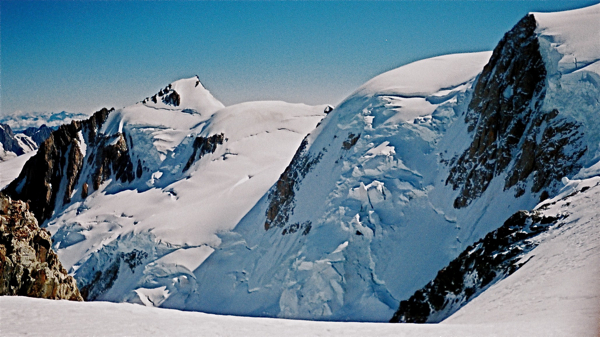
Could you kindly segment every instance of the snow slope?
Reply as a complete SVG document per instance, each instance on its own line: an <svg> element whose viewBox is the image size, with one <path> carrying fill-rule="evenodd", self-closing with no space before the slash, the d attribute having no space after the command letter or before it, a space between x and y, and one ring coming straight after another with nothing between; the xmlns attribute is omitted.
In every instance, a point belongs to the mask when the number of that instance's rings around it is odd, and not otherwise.
<svg viewBox="0 0 600 337"><path fill-rule="evenodd" d="M81 193L85 184L92 185L86 178L78 179L73 190L71 201L65 204L57 203L54 215L45 223L53 235L54 247L66 268L71 270L88 299L123 301L157 305L180 290L184 293L195 291L193 272L220 242L217 233L234 227L276 180L290 160L301 140L324 117L323 106L318 107L280 102L249 102L224 108L194 77L173 82L158 94L132 106L111 112L99 131L103 136L116 142L124 137L135 176L132 181L109 180L85 198ZM78 143L84 165L79 176L86 177L96 169L91 165L93 153L87 146L91 146L83 132ZM214 147L207 151L210 141Z"/></svg>
<svg viewBox="0 0 600 337"><path fill-rule="evenodd" d="M17 157L12 157L9 159L4 161L0 161L0 190L7 186L10 182L17 178L23 167L26 161L34 155L35 155L35 151L33 151Z"/></svg>
<svg viewBox="0 0 600 337"><path fill-rule="evenodd" d="M7 337L28 335L43 336L180 336L281 336L283 332L287 336L389 336L440 337L461 336L465 337L492 336L561 336L553 332L553 325L546 322L529 322L478 324L458 324L426 325L406 324L322 322L212 315L203 313L156 308L151 308L123 303L55 301L22 297L0 297L0 334Z"/></svg>

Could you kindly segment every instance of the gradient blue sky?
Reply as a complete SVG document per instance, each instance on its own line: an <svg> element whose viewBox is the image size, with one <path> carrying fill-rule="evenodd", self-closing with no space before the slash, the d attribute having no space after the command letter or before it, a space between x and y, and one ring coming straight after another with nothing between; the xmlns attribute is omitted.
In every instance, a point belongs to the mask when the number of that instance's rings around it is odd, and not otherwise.
<svg viewBox="0 0 600 337"><path fill-rule="evenodd" d="M336 104L363 83L378 74L418 59L449 53L492 50L505 32L530 11L555 11L588 6L598 1L395 1L341 2L296 1L292 2L152 1L61 1L2 1L0 5L0 114L10 114L16 111L66 111L90 113L102 107L122 107L140 101L176 79L198 75L205 86L226 105L252 100L280 100L313 104L327 103Z"/></svg>

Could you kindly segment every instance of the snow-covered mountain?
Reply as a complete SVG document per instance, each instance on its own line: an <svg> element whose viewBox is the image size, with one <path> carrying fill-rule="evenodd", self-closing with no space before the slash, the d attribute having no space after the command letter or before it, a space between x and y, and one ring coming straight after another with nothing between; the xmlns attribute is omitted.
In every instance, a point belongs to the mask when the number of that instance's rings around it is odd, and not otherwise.
<svg viewBox="0 0 600 337"><path fill-rule="evenodd" d="M0 161L5 161L24 154L36 150L38 145L27 135L22 133L15 134L12 130L9 125L0 123Z"/></svg>
<svg viewBox="0 0 600 337"><path fill-rule="evenodd" d="M387 321L394 316L401 321L439 321L474 306L487 307L481 300L491 289L502 295L514 286L514 276L526 274L531 280L543 265L536 256L557 264L555 238L574 241L570 224L587 225L596 213L579 214L586 208L569 206L573 199L592 208L594 201L567 194L573 179L597 179L600 141L600 4L583 9L558 13L530 13L505 35L493 52L446 55L415 62L375 77L363 85L335 108L278 102L251 102L225 107L205 89L197 77L177 81L137 104L122 109L97 111L89 120L63 125L48 138L4 193L30 202L32 211L50 230L59 258L75 277L85 298L129 302L214 313L325 320ZM596 200L591 183L579 194ZM595 226L586 226L584 232L596 237ZM499 295L489 295L497 303L503 300ZM587 261L584 248L577 256Z"/></svg>
<svg viewBox="0 0 600 337"><path fill-rule="evenodd" d="M187 291L185 280L193 277L192 272L220 242L217 232L231 229L268 189L287 165L304 136L322 119L324 106L315 107L281 102L251 102L225 107L204 88L197 77L175 81L155 95L132 106L117 110L100 110L88 120L61 126L27 163L19 177L6 188L5 192L13 197L31 201L31 209L53 234L54 246L66 268L71 268L85 298L160 304L160 297L174 292L180 287Z"/></svg>
<svg viewBox="0 0 600 337"><path fill-rule="evenodd" d="M490 57L488 53L452 55L419 61L374 78L339 105L303 143L279 180L232 232L222 234L223 243L195 272L199 286L184 308L210 312L312 319L388 321L398 304L435 277L438 271L474 242L499 227L516 211L532 209L538 202L556 194L564 176L570 177L598 161L598 115L600 108L597 62L600 57L597 28L600 5L579 10L554 14L530 14L508 32ZM164 306L180 306L167 300Z"/></svg>

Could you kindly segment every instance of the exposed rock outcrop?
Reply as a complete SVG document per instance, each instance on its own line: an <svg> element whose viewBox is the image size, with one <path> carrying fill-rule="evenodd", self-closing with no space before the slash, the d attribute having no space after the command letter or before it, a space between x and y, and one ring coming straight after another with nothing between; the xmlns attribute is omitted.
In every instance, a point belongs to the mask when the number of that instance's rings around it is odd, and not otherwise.
<svg viewBox="0 0 600 337"><path fill-rule="evenodd" d="M183 171L187 171L191 166L194 162L198 160L208 153L214 153L218 145L222 145L225 139L223 133L205 137L199 136L194 140L193 147L193 152L189 159L184 167Z"/></svg>
<svg viewBox="0 0 600 337"><path fill-rule="evenodd" d="M135 177L134 165L131 161L125 135L119 133L108 137L98 132L112 110L104 108L85 121L73 121L69 124L63 125L53 132L47 140L42 143L36 155L31 158L25 165L18 178L8 185L3 192L15 199L28 201L32 211L40 223L51 217L57 205L63 205L69 203L74 196L74 192L78 183L90 185L79 195L83 198L93 191L89 187L98 190L100 184L113 176L122 182L131 182ZM81 172L86 172L85 176L81 178Z"/></svg>
<svg viewBox="0 0 600 337"><path fill-rule="evenodd" d="M61 264L56 254L51 247L52 243L50 233L45 229L40 228L36 219L28 209L28 205L21 201L14 201L9 198L0 195L0 295L18 295L54 299L83 300L73 277L69 276Z"/></svg>
<svg viewBox="0 0 600 337"><path fill-rule="evenodd" d="M143 100L142 103L145 104L151 101L156 104L160 100L167 105L175 106L175 107L179 106L181 102L181 98L179 94L173 89L170 83L168 86L161 90L156 94ZM199 79L196 83L196 87L200 83Z"/></svg>
<svg viewBox="0 0 600 337"><path fill-rule="evenodd" d="M539 48L539 44L535 30L537 25L533 15L528 15L506 34L495 49L489 62L485 67L475 86L473 96L465 117L469 132L473 132L473 141L464 153L450 162L450 173L445 183L461 191L454 202L454 207L459 208L465 207L485 191L493 178L506 172L505 191L516 185L516 197L524 194L528 179L533 178L532 192L537 193L546 188L551 189L558 179L573 172L578 168L578 161L587 149L581 142L582 134L579 123L562 117L559 111L541 111L545 91L546 70Z"/></svg>
<svg viewBox="0 0 600 337"><path fill-rule="evenodd" d="M394 315L390 322L416 323L437 322L448 317L490 286L497 281L510 275L528 261L521 261L523 256L535 248L537 243L533 238L549 229L561 219L557 217L548 217L537 211L530 212L520 211L513 215L498 229L489 233L482 239L470 246L438 273L434 280L421 289L417 291L408 299L400 302L399 308Z"/></svg>
<svg viewBox="0 0 600 337"><path fill-rule="evenodd" d="M266 214L266 220L264 225L265 231L274 226L283 227L288 222L290 213L293 212L295 192L299 187L301 181L311 169L316 164L321 160L322 153L316 156L310 155L307 150L308 141L305 137L289 165L281 175L276 184L271 189L268 195L269 205ZM299 228L292 229L299 224L293 224L282 234L296 232ZM303 233L308 234L311 228L310 224L303 226Z"/></svg>

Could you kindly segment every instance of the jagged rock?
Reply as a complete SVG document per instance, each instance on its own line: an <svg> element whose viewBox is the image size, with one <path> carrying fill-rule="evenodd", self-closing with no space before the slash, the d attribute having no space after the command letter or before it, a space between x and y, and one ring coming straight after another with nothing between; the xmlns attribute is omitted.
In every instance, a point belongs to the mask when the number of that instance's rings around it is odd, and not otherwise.
<svg viewBox="0 0 600 337"><path fill-rule="evenodd" d="M18 142L15 137L15 135L9 125L0 123L0 141L5 151L13 152L17 155L21 155L24 153L23 149L19 146Z"/></svg>
<svg viewBox="0 0 600 337"><path fill-rule="evenodd" d="M438 322L448 317L490 286L496 281L506 277L526 263L520 261L523 256L535 248L537 244L532 238L547 230L562 218L545 216L539 211L519 211L513 215L498 229L489 233L482 239L465 249L459 256L438 272L436 277L424 287L415 292L409 299L401 301L398 309L390 321L394 322L413 323Z"/></svg>
<svg viewBox="0 0 600 337"><path fill-rule="evenodd" d="M98 132L112 110L104 108L85 121L73 121L69 124L63 125L53 132L47 140L43 142L35 155L27 161L18 178L9 184L3 192L15 199L28 201L33 212L40 223L51 217L57 204L66 204L70 202L75 188L81 179L85 185L89 182L96 191L100 184L113 176L122 182L131 182L135 177L135 172L129 154L126 138L123 134L108 136L103 135ZM84 165L91 166L85 170L88 175L81 177ZM87 161L84 161L83 146L87 147ZM85 192L80 195L85 198L89 192L89 184ZM87 142L84 146L82 141Z"/></svg>
<svg viewBox="0 0 600 337"><path fill-rule="evenodd" d="M356 135L352 134L354 133L349 133L348 138L347 140L343 142L342 148L345 150L348 150L354 146L358 141L360 137L360 134Z"/></svg>
<svg viewBox="0 0 600 337"><path fill-rule="evenodd" d="M57 255L51 248L52 243L50 233L45 229L40 228L36 219L28 209L28 205L21 201L13 201L9 198L0 195L0 295L18 295L54 299L83 300L73 277L69 276L59 260Z"/></svg>
<svg viewBox="0 0 600 337"><path fill-rule="evenodd" d="M173 89L170 83L168 86L161 90L156 94L143 100L142 103L145 104L151 101L156 104L160 99L164 104L173 106L178 107L181 103L181 96ZM197 79L195 86L196 87L201 83Z"/></svg>
<svg viewBox="0 0 600 337"><path fill-rule="evenodd" d="M473 141L461 156L452 160L449 174L446 183L461 191L453 203L455 208L465 207L485 191L493 178L507 172L504 190L516 187L516 196L524 195L526 182L529 178L533 178L532 192L536 193L547 187L551 188L560 178L573 172L579 167L577 163L586 150L580 141L583 136L578 122L561 118L559 111L555 110L548 112L541 111L545 90L546 71L535 30L537 25L533 15L528 15L506 34L495 49L489 62L485 67L475 86L472 99L465 117L469 132L473 132ZM567 151L565 148L569 143L572 148Z"/></svg>
<svg viewBox="0 0 600 337"><path fill-rule="evenodd" d="M193 146L193 152L183 169L184 172L188 170L194 162L198 160L208 153L214 153L218 145L222 145L225 139L223 133L207 137L198 136L194 141Z"/></svg>

